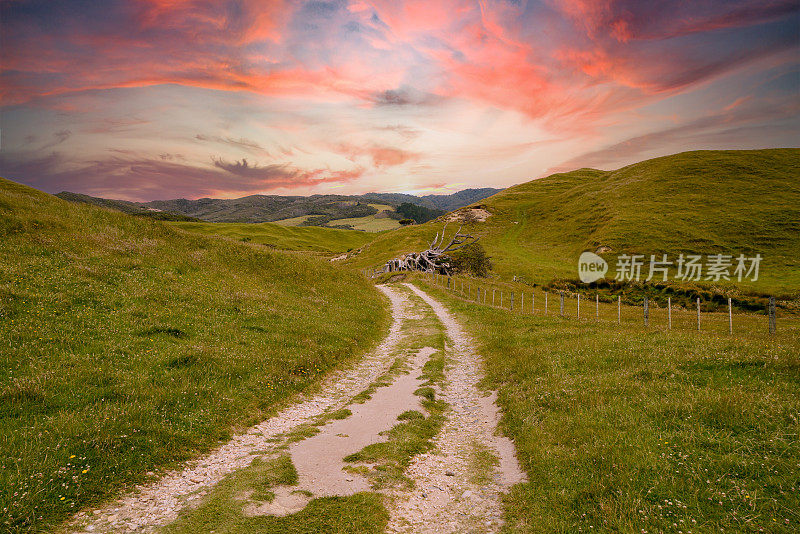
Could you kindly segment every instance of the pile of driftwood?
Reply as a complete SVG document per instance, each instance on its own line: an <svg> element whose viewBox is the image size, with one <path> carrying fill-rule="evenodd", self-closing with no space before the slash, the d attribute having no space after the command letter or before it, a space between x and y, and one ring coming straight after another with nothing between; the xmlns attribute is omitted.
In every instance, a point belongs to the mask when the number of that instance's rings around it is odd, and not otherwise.
<svg viewBox="0 0 800 534"><path fill-rule="evenodd" d="M452 274L451 257L447 254L477 241L478 239L469 234L461 234L461 226L444 247L447 223L446 222L440 235L438 232L427 250L420 252L410 253L388 261L377 273L382 273L400 271L418 271L448 275Z"/></svg>

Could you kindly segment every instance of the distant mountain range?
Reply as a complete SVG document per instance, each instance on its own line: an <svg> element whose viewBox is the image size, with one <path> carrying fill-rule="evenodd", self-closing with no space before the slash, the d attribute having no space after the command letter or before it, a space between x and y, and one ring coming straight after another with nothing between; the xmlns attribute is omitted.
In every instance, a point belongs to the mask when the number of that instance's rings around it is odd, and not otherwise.
<svg viewBox="0 0 800 534"><path fill-rule="evenodd" d="M132 215L150 217L162 220L199 220L211 222L245 222L249 223L270 222L299 217L308 216L307 220L299 224L309 226L324 226L331 220L362 217L377 214L380 210L369 204L381 204L391 206L388 215L401 219L403 215L394 210L404 202L427 209L426 216L432 218L446 212L466 206L498 193L502 189L488 188L463 190L449 195L428 195L420 196L398 193L371 193L351 196L343 195L282 196L274 195L255 195L234 199L219 199L203 198L195 200L181 199L135 202L108 199L68 192L62 192L55 195L66 200L92 204L124 212Z"/></svg>

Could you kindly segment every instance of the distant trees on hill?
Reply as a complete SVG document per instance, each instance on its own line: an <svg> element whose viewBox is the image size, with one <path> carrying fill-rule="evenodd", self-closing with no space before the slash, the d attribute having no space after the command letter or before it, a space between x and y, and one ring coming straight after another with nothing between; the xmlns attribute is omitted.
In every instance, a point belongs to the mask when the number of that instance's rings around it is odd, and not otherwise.
<svg viewBox="0 0 800 534"><path fill-rule="evenodd" d="M446 213L444 210L426 208L426 207L416 205L406 202L405 202L396 207L396 212L404 218L407 219L413 219L416 223L421 224L434 219Z"/></svg>

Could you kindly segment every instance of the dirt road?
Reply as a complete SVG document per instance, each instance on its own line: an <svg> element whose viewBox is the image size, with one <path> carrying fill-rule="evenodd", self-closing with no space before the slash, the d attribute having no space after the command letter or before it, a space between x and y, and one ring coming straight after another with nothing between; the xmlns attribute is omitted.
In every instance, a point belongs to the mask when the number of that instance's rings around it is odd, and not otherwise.
<svg viewBox="0 0 800 534"><path fill-rule="evenodd" d="M78 513L67 530L71 532L153 532L175 521L181 513L200 507L223 479L249 467L254 459L289 455L298 475L296 484L274 488L270 502L252 500L249 492L240 492L234 502L244 515L289 515L303 509L315 497L345 496L370 490L382 493L390 517L387 532L496 532L502 523L501 496L512 485L523 480L510 440L495 434L498 417L494 397L476 387L481 377L480 360L469 337L442 304L410 284L379 287L391 303L393 321L389 333L379 347L352 367L331 375L313 395L298 399L271 418L237 436L213 452L101 508ZM428 451L404 462L403 484L379 483L367 471L354 469L344 459L372 444L388 441L387 432L408 412L425 412L421 386L432 388L438 401L444 401L443 420L437 435L428 441ZM434 380L421 374L427 362L443 353L446 361L443 378ZM444 345L434 348L434 341L436 332L444 334Z"/></svg>

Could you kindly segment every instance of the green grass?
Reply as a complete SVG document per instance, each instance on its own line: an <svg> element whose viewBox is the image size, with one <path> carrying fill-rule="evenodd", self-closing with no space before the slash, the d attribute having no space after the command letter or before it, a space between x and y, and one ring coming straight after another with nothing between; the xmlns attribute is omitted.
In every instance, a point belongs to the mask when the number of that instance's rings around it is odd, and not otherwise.
<svg viewBox="0 0 800 534"><path fill-rule="evenodd" d="M494 470L500 463L499 459L484 443L472 442L469 454L469 468L470 472L469 483L476 485L485 486L491 482Z"/></svg>
<svg viewBox="0 0 800 534"><path fill-rule="evenodd" d="M381 496L375 493L360 493L347 497L326 497L314 499L300 512L283 517L269 516L245 516L241 511L243 503L235 497L235 492L238 487L227 481L222 481L214 494L214 498L198 509L185 514L175 523L163 529L165 534L191 534L213 532L220 534L316 534L320 533L343 534L379 534L388 522L388 513L383 504Z"/></svg>
<svg viewBox="0 0 800 534"><path fill-rule="evenodd" d="M371 233L381 232L389 230L393 230L401 227L398 220L387 217L378 217L374 215L355 218L335 219L327 223L328 226L351 226L354 230Z"/></svg>
<svg viewBox="0 0 800 534"><path fill-rule="evenodd" d="M177 222L172 224L184 230L211 236L220 235L241 241L250 242L272 248L284 250L317 252L327 254L336 254L359 248L375 237L361 231L314 227L285 226L275 223L207 223Z"/></svg>
<svg viewBox="0 0 800 534"><path fill-rule="evenodd" d="M502 428L515 442L519 460L530 481L516 486L504 502L510 532L795 532L800 521L800 339L796 329L784 329L772 338L764 333L763 323L742 322L735 335L644 327L630 317L619 327L606 318L576 321L573 307L568 318L540 315L525 315L465 301L422 279L417 283L450 306L477 341L486 366L485 386L498 390L498 401L503 413Z"/></svg>
<svg viewBox="0 0 800 534"><path fill-rule="evenodd" d="M162 529L165 534L194 534L200 532L277 534L292 533L315 534L321 532L356 534L376 534L382 531L388 520L388 514L379 495L372 493L361 493L348 497L325 497L311 500L304 510L284 517L245 514L244 509L249 504L272 501L275 496L272 490L277 486L294 486L299 478L288 454L276 458L264 460L257 458L247 467L230 474L213 488L198 507L186 509L175 522Z"/></svg>
<svg viewBox="0 0 800 534"><path fill-rule="evenodd" d="M486 222L469 224L464 228L478 236L495 264L496 275L509 281L514 275L542 285L556 278L577 279L577 259L581 252L607 246L615 253L670 254L674 259L679 252L701 253L760 254L764 257L759 282L738 284L744 288L778 294L800 292L800 153L797 148L747 151L705 151L689 152L648 160L613 171L582 169L517 185L480 202L492 213ZM403 253L423 250L442 227L441 219L379 236L349 263L358 268L373 267Z"/></svg>
<svg viewBox="0 0 800 534"><path fill-rule="evenodd" d="M274 223L283 226L299 226L308 219L311 215L305 215L301 216L295 217L274 221Z"/></svg>
<svg viewBox="0 0 800 534"><path fill-rule="evenodd" d="M241 471L238 476L247 478L248 485L252 491L251 498L255 500L271 502L276 495L271 491L274 487L283 485L287 486L296 485L298 481L298 474L288 453L265 461L256 457L250 465L250 469Z"/></svg>
<svg viewBox="0 0 800 534"><path fill-rule="evenodd" d="M147 479L146 473L172 467L230 437L233 431L265 419L293 394L314 385L330 369L352 361L381 338L388 323L383 297L363 278L304 255L271 251L261 246L205 237L159 223L90 206L72 204L3 179L0 186L0 415L3 431L0 441L0 531L19 532L46 530L76 510L99 503L125 488ZM326 504L336 509L338 500Z"/></svg>

